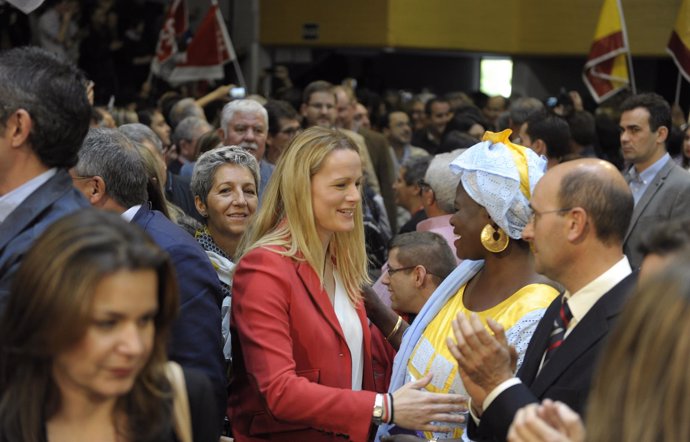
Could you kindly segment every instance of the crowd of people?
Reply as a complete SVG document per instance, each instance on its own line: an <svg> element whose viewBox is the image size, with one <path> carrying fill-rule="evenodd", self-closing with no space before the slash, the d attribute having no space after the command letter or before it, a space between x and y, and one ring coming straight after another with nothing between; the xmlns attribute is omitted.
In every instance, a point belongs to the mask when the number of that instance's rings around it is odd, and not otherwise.
<svg viewBox="0 0 690 442"><path fill-rule="evenodd" d="M66 55L27 45L0 53L0 441L215 441L227 436L239 441L610 441L690 440L689 332L690 288L686 269L690 262L690 129L662 97L653 93L622 96L589 113L575 92L545 103L533 97L512 98L459 92L365 103L350 83L309 82L300 92L291 84L268 97L229 98L225 85L200 98L171 90L160 95L154 107L126 113L93 106L103 79L88 76ZM92 26L103 27L103 11L93 11ZM66 26L60 32L65 47L73 32Z"/></svg>

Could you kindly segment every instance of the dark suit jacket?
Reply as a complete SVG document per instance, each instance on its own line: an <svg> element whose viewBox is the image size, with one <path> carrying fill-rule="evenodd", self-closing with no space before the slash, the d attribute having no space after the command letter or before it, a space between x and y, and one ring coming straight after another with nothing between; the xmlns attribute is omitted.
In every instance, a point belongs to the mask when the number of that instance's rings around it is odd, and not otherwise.
<svg viewBox="0 0 690 442"><path fill-rule="evenodd" d="M77 210L90 206L87 200L73 187L72 180L66 170L58 170L56 174L31 194L5 219L0 228L0 314L4 311L13 278L25 254L37 238L55 221Z"/></svg>
<svg viewBox="0 0 690 442"><path fill-rule="evenodd" d="M221 319L220 308L222 298L220 284L216 273L206 254L197 242L190 235L159 212L151 210L148 205L144 203L131 222L142 227L157 244L170 255L176 274L180 298L180 308L179 315L173 325L169 347L169 357L184 367L199 369L207 375L213 384L219 411L219 426L222 422L221 415L225 413L220 410L225 404L225 396L226 380L222 347Z"/></svg>
<svg viewBox="0 0 690 442"><path fill-rule="evenodd" d="M343 433L355 442L368 440L375 395L374 391L351 391L352 362L349 349L333 307L316 274L309 264L286 257L266 248L258 248L245 255L238 264L233 279L233 292L231 314L231 328L234 377L231 384L229 402L235 440L241 442L265 440L290 442L343 441ZM363 390L374 390L374 385L369 328L363 305L358 303L357 312L363 331Z"/></svg>
<svg viewBox="0 0 690 442"><path fill-rule="evenodd" d="M509 388L500 394L483 413L479 428L471 418L468 423L469 437L473 440L495 440L505 441L509 427L518 409L530 403L539 402L545 398L562 401L578 413L583 414L597 360L609 333L629 294L635 286L637 279L637 272L633 272L610 290L593 306L537 375L540 364L548 343L554 320L560 309L560 296L555 299L544 314L533 335L524 358L524 362L517 374L522 382Z"/></svg>
<svg viewBox="0 0 690 442"><path fill-rule="evenodd" d="M661 222L676 218L690 217L690 173L677 165L673 160L669 160L658 173L638 202L635 206L629 227L624 240L624 251L628 258L633 269L638 268L641 264L643 257L638 250L643 237L651 228ZM629 180L629 171L626 175L626 180Z"/></svg>

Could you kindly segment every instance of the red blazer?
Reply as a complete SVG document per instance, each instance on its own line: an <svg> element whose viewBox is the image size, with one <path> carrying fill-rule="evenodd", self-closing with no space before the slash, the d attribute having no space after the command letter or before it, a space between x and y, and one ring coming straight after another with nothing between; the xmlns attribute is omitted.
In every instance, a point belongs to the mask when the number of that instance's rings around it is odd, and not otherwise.
<svg viewBox="0 0 690 442"><path fill-rule="evenodd" d="M267 248L259 248L245 255L238 264L233 278L231 320L233 372L228 404L235 440L239 442L267 440L276 441L342 441L344 436L355 442L366 441L369 435L375 395L374 386L369 329L363 305L356 306L363 332L363 391L351 391L351 356L333 307L316 274L309 264L284 257Z"/></svg>

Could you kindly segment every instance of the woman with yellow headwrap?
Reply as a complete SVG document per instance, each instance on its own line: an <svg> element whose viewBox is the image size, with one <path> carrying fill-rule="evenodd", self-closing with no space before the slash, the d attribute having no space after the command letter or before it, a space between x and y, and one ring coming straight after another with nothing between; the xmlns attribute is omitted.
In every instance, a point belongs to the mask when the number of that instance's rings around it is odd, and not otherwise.
<svg viewBox="0 0 690 442"><path fill-rule="evenodd" d="M531 150L509 142L510 129L499 133L486 132L483 141L471 147L452 162L450 167L460 178L455 201L455 214L450 218L455 232L457 255L464 261L443 282L436 290L405 334L394 363L390 392L410 380L418 379L429 373L433 373L433 378L427 389L434 392L466 394L456 364L446 345L446 338L452 336L451 322L458 312L475 313L485 322L490 317L504 327L509 344L516 348L519 367L532 334L546 308L557 295L557 290L535 272L529 244L521 239L521 234L531 215L529 204L532 190L545 171L546 161ZM423 440L462 440L464 425L452 427L445 433L417 433ZM379 438L387 434L410 433L394 427L381 427L378 434Z"/></svg>

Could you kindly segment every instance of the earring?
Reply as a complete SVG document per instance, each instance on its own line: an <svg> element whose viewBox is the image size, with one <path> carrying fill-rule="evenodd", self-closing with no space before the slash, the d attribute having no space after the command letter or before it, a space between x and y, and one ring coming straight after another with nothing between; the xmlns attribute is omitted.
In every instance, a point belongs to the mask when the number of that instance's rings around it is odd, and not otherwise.
<svg viewBox="0 0 690 442"><path fill-rule="evenodd" d="M487 224L483 229L480 236L481 242L485 249L493 253L499 253L505 250L509 243L510 239L506 233L499 227L495 228L490 224Z"/></svg>

